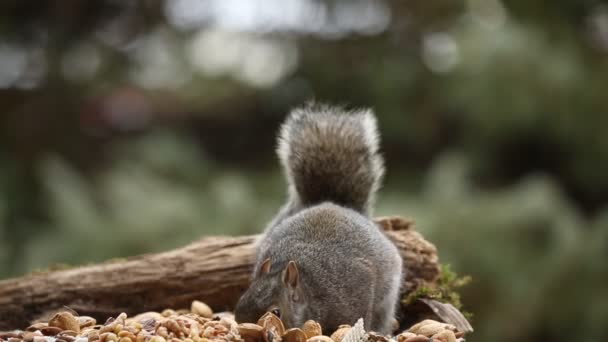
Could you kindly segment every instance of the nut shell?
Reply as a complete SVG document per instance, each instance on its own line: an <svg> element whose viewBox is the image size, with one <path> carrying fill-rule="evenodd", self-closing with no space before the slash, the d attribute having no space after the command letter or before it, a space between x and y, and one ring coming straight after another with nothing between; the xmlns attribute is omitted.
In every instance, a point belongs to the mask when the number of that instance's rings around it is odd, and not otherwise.
<svg viewBox="0 0 608 342"><path fill-rule="evenodd" d="M206 318L212 318L213 316L213 312L211 308L206 304L200 301L196 300L192 302L191 307L191 312Z"/></svg>
<svg viewBox="0 0 608 342"><path fill-rule="evenodd" d="M422 335L418 335L414 337L411 337L405 340L405 342L429 342L430 338Z"/></svg>
<svg viewBox="0 0 608 342"><path fill-rule="evenodd" d="M307 342L334 342L330 337L322 335L317 335L319 336L314 336L308 339Z"/></svg>
<svg viewBox="0 0 608 342"><path fill-rule="evenodd" d="M73 330L65 330L58 334L60 336L69 336L76 337L78 334L79 333Z"/></svg>
<svg viewBox="0 0 608 342"><path fill-rule="evenodd" d="M303 330L302 330L298 328L291 328L293 329L288 329L282 337L283 342L305 342L307 341L307 337Z"/></svg>
<svg viewBox="0 0 608 342"><path fill-rule="evenodd" d="M435 342L435 340L443 342L456 342L456 338L454 332L450 330L444 330L432 336L432 338Z"/></svg>
<svg viewBox="0 0 608 342"><path fill-rule="evenodd" d="M418 331L418 334L430 337L440 332L445 330L443 324L439 323L432 323L434 324L429 324L421 327Z"/></svg>
<svg viewBox="0 0 608 342"><path fill-rule="evenodd" d="M81 330L87 327L91 327L95 325L96 325L96 321L93 317L87 316L80 316L76 318L78 319L77 320Z"/></svg>
<svg viewBox="0 0 608 342"><path fill-rule="evenodd" d="M389 342L389 339L385 336L379 333L375 332L369 332L368 335L368 340L371 342Z"/></svg>
<svg viewBox="0 0 608 342"><path fill-rule="evenodd" d="M351 327L352 326L346 325L340 325L339 327L330 337L333 341L337 342L341 342L345 335L350 331Z"/></svg>
<svg viewBox="0 0 608 342"><path fill-rule="evenodd" d="M237 326L239 333L243 339L247 342L260 342L264 340L264 329L260 326L256 324L248 323L242 323Z"/></svg>
<svg viewBox="0 0 608 342"><path fill-rule="evenodd" d="M450 330L454 332L457 329L453 325L440 322L432 320L425 320L412 326L408 331L413 333L430 337L444 330Z"/></svg>
<svg viewBox="0 0 608 342"><path fill-rule="evenodd" d="M313 320L309 320L304 323L304 324L302 329L306 335L308 339L309 339L316 336L321 336L322 334L322 329L319 323Z"/></svg>
<svg viewBox="0 0 608 342"><path fill-rule="evenodd" d="M277 316L270 312L268 312L259 319L257 324L264 328L267 334L270 330L273 334L273 335L280 336L284 335L285 331L284 326L282 322Z"/></svg>
<svg viewBox="0 0 608 342"><path fill-rule="evenodd" d="M166 309L162 311L161 314L164 317L170 317L178 314L177 313L175 310L170 309Z"/></svg>
<svg viewBox="0 0 608 342"><path fill-rule="evenodd" d="M43 335L48 336L55 336L61 332L62 330L62 329L57 327L51 326L47 326L40 329Z"/></svg>
<svg viewBox="0 0 608 342"><path fill-rule="evenodd" d="M48 323L35 323L31 325L25 330L28 331L33 331L40 330L46 327L48 327Z"/></svg>
<svg viewBox="0 0 608 342"><path fill-rule="evenodd" d="M401 333L400 333L396 338L398 342L404 342L409 338L414 337L418 336L417 335L411 332L405 331Z"/></svg>
<svg viewBox="0 0 608 342"><path fill-rule="evenodd" d="M435 323L439 323L436 321L428 319L427 319L413 325L408 329L407 330L408 332L417 333L420 327L424 326L428 324Z"/></svg>
<svg viewBox="0 0 608 342"><path fill-rule="evenodd" d="M58 312L49 320L48 325L52 327L56 327L62 330L72 330L78 333L80 330L80 326L78 321L71 313L67 312Z"/></svg>

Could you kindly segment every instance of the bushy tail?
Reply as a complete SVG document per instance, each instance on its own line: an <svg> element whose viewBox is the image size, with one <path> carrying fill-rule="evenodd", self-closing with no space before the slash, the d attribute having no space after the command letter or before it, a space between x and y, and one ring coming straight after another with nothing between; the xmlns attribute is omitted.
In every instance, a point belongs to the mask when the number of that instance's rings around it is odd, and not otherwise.
<svg viewBox="0 0 608 342"><path fill-rule="evenodd" d="M346 111L340 108L311 104L304 107L293 110L282 126L279 137L278 154L290 185L290 195L299 205L307 206L327 201L351 208L365 214L369 213L377 190L384 172L382 157L378 153L379 139L376 126L376 119L371 110L362 110Z"/></svg>

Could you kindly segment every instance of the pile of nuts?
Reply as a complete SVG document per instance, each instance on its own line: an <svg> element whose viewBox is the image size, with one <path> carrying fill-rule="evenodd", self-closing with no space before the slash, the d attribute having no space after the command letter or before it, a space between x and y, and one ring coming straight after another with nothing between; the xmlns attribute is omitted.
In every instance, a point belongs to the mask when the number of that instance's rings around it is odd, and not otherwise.
<svg viewBox="0 0 608 342"><path fill-rule="evenodd" d="M414 325L407 330L396 336L397 342L426 342L430 341L453 342L459 342L464 341L464 332L457 331L456 327L450 324L440 322L432 320L425 320Z"/></svg>
<svg viewBox="0 0 608 342"><path fill-rule="evenodd" d="M57 313L46 323L35 323L23 331L0 333L0 342L217 342L424 342L432 341L439 342L464 342L463 335L452 325L430 320L424 320L392 338L377 333L364 331L362 319L353 326L343 325L329 336L323 334L322 328L317 322L309 320L300 328L285 329L284 325L280 319L270 312L261 317L257 324L247 323L238 324L231 313L213 313L209 306L199 301L193 301L190 310L175 310L168 309L162 312L146 312L130 318L124 313L109 319L103 324L98 324L94 318L75 314L65 311Z"/></svg>

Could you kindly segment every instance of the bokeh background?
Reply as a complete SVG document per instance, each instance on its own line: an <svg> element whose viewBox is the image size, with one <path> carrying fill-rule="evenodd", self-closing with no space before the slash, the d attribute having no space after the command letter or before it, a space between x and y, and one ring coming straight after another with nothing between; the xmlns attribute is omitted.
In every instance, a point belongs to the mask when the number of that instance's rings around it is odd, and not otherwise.
<svg viewBox="0 0 608 342"><path fill-rule="evenodd" d="M312 99L353 107L370 106L377 111L388 172L376 209L377 215L398 214L416 219L418 229L439 247L441 260L461 274L472 274L473 282L462 291L466 310L473 312L476 331L469 341L558 341L574 336L578 342L608 340L608 98L608 2L593 0L462 0L406 1L236 0L58 1L2 0L0 10L0 279L41 269L87 263L177 247L205 235L258 233L284 200L284 184L274 152L276 129L290 108Z"/></svg>

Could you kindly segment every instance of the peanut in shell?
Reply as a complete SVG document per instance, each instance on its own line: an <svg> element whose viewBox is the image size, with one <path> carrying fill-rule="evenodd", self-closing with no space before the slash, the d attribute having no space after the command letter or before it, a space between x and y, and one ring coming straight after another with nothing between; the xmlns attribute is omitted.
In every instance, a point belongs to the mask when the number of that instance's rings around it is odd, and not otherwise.
<svg viewBox="0 0 608 342"><path fill-rule="evenodd" d="M340 325L338 328L330 337L334 342L341 342L345 335L350 331L351 327L350 325Z"/></svg>
<svg viewBox="0 0 608 342"><path fill-rule="evenodd" d="M414 337L411 337L405 340L405 342L429 342L430 340L430 338L422 335L418 335Z"/></svg>
<svg viewBox="0 0 608 342"><path fill-rule="evenodd" d="M306 335L308 339L309 339L316 336L321 336L322 334L322 329L320 325L320 324L313 320L309 320L304 323L304 324L302 329Z"/></svg>
<svg viewBox="0 0 608 342"><path fill-rule="evenodd" d="M450 342L456 342L456 338L454 332L450 330L444 330L438 333L437 333L432 336L433 341Z"/></svg>
<svg viewBox="0 0 608 342"><path fill-rule="evenodd" d="M330 337L322 335L317 335L319 336L314 336L308 339L307 342L334 342Z"/></svg>
<svg viewBox="0 0 608 342"><path fill-rule="evenodd" d="M69 312L64 311L55 314L49 321L48 326L60 328L62 330L72 330L78 332L80 331L80 326L78 320Z"/></svg>
<svg viewBox="0 0 608 342"><path fill-rule="evenodd" d="M270 312L268 312L259 319L257 324L263 327L265 331L273 331L273 333L279 337L285 333L285 329L283 324L281 320L277 316Z"/></svg>
<svg viewBox="0 0 608 342"><path fill-rule="evenodd" d="M248 323L242 323L237 326L239 333L245 342L262 342L264 339L264 329L260 326L256 324Z"/></svg>
<svg viewBox="0 0 608 342"><path fill-rule="evenodd" d="M291 328L293 329L288 329L282 337L283 342L306 342L307 340L306 333L305 335L304 331L298 328Z"/></svg>
<svg viewBox="0 0 608 342"><path fill-rule="evenodd" d="M200 301L196 300L192 302L190 311L196 314L206 318L212 318L213 316L213 312L211 308L206 304Z"/></svg>

